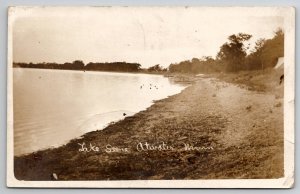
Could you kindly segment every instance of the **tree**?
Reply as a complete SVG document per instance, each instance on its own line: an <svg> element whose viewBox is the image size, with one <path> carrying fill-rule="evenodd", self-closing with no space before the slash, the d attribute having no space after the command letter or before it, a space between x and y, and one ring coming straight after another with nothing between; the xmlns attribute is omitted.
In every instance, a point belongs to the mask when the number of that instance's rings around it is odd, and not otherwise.
<svg viewBox="0 0 300 194"><path fill-rule="evenodd" d="M255 46L255 47L247 57L246 62L248 71L249 70L260 69L273 68L277 62L278 58L284 56L284 33L282 29L278 29L275 33L274 31L274 37L270 39L260 39L256 41Z"/></svg>
<svg viewBox="0 0 300 194"><path fill-rule="evenodd" d="M249 55L248 55L246 60L247 70L262 69L264 69L264 63L263 63L261 58L263 49L266 42L266 40L262 38L260 39L259 39L255 42L255 46L254 48Z"/></svg>
<svg viewBox="0 0 300 194"><path fill-rule="evenodd" d="M268 39L263 46L261 56L261 60L264 65L264 68L274 67L277 62L278 58L279 57L283 57L284 55L284 34L283 30L279 28L275 33L274 31L274 36L272 39Z"/></svg>
<svg viewBox="0 0 300 194"><path fill-rule="evenodd" d="M158 64L153 66L152 66L148 68L148 71L151 72L159 72L163 71L163 68Z"/></svg>
<svg viewBox="0 0 300 194"><path fill-rule="evenodd" d="M249 40L249 39L253 36L248 34L242 33L240 33L236 35L234 34L228 37L229 42L224 43L220 48L220 50L217 55L217 59L224 63L226 68L226 71L237 71L244 68L243 66L245 58L247 54L246 52L246 48L244 46L244 42Z"/></svg>
<svg viewBox="0 0 300 194"><path fill-rule="evenodd" d="M74 60L76 61L73 61L71 69L83 69L84 68L84 64L83 61L79 60Z"/></svg>

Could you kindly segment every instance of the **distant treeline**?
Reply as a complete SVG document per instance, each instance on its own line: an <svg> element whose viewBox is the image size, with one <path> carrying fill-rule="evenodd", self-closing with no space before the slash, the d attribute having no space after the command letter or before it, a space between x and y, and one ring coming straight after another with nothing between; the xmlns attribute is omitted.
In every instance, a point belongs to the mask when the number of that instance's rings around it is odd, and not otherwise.
<svg viewBox="0 0 300 194"><path fill-rule="evenodd" d="M12 67L32 68L47 69L54 69L75 70L80 70L101 71L108 71L127 72L136 72L140 70L141 69L141 65L137 63L116 62L108 63L93 63L91 62L86 65L82 62L84 61L77 60L69 64L68 62L62 64L54 63L14 63Z"/></svg>
<svg viewBox="0 0 300 194"><path fill-rule="evenodd" d="M171 64L169 66L169 72L190 73L195 73L222 72L234 72L244 70L255 70L262 69L271 68L275 66L278 58L284 56L284 32L280 29L275 32L273 39L260 39L256 41L254 49L247 53L249 46L244 43L251 39L252 35L241 33L232 35L228 37L228 41L221 46L219 51L215 59L209 56L207 56L200 58L195 58L177 63Z"/></svg>

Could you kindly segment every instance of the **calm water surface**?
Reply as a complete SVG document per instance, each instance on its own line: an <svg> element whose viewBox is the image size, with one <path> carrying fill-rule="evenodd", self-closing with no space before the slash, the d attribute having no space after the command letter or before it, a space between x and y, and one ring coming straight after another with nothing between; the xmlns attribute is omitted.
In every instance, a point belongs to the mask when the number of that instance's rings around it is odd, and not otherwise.
<svg viewBox="0 0 300 194"><path fill-rule="evenodd" d="M14 111L14 155L20 155L51 147L56 147L65 143L74 138L79 137L85 133L91 131L104 128L108 123L119 120L124 118L124 113L128 116L132 115L150 106L154 100L161 99L180 92L185 86L172 83L169 79L159 75L101 72L57 70L29 69L15 68L13 73Z"/></svg>

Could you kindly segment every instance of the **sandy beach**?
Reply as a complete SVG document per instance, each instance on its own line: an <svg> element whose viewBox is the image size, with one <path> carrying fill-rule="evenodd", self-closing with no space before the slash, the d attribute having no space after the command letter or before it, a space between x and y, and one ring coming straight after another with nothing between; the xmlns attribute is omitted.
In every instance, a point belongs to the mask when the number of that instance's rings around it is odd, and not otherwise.
<svg viewBox="0 0 300 194"><path fill-rule="evenodd" d="M179 94L157 101L147 109L116 123L110 125L102 130L90 132L79 138L71 141L67 144L58 148L44 150L15 158L14 163L15 177L20 180L130 180L143 179L147 180L166 179L195 179L278 178L283 176L283 86L278 84L277 73L267 75L252 73L243 73L241 74L211 75L193 76L194 82ZM260 83L267 83L267 85L260 85Z"/></svg>

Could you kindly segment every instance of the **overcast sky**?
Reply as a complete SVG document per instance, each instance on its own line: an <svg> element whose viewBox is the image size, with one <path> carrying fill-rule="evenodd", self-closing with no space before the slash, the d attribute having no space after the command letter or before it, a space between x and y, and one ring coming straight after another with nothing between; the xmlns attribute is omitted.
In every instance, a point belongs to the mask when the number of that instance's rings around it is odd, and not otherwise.
<svg viewBox="0 0 300 194"><path fill-rule="evenodd" d="M279 27L283 28L283 18L279 17L278 10L267 8L265 10L252 8L192 8L176 7L171 8L165 7L161 8L153 7L143 8L135 7L131 8L121 7L106 8L100 7L83 7L73 8L50 7L46 8L14 9L13 38L13 61L18 62L56 62L61 63L82 60L86 63L91 62L112 62L117 61L138 62L144 67L160 64L166 67L171 63L207 56L215 57L221 45L226 42L229 35L241 32L253 34L251 45L259 38L271 38Z"/></svg>

